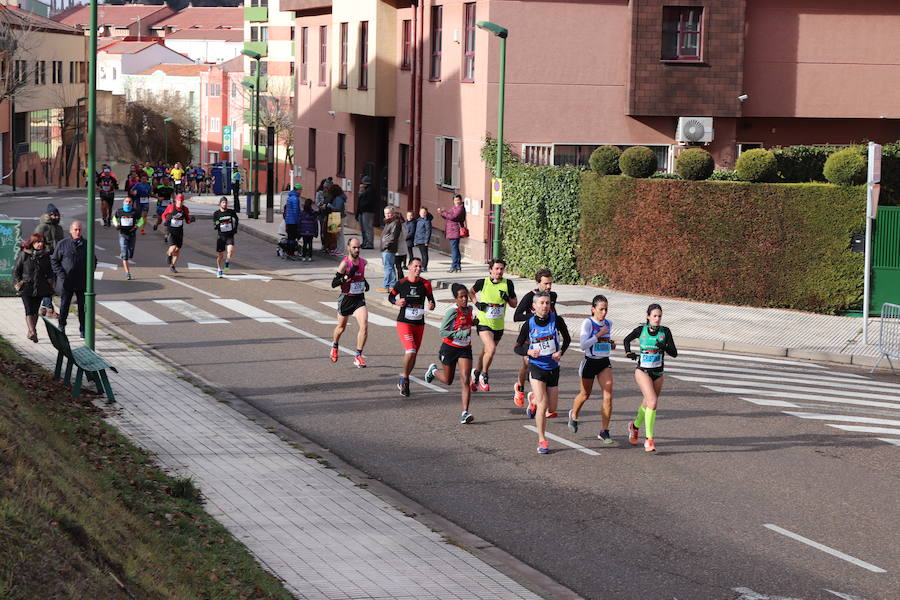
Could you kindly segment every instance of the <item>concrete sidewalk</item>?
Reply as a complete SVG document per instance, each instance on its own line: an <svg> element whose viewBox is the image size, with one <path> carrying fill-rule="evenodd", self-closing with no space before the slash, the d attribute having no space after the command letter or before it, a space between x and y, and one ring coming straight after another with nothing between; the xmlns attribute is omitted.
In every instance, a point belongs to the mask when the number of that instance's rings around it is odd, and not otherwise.
<svg viewBox="0 0 900 600"><path fill-rule="evenodd" d="M609 300L609 317L614 323L613 335L620 339L638 324L644 321L647 306L654 302L661 304L664 312L664 323L672 329L676 342L680 348L768 355L857 365L872 367L880 357L877 346L879 318L870 319L868 345L862 340L862 318L825 315L789 310L723 305L635 294L585 285L559 285L555 285L562 316L571 317L570 328L580 327L581 319L589 316L591 299L597 294L604 294ZM487 266L463 258L462 272L448 273L450 263L448 254L430 248L429 272L425 275L440 289L457 282L470 286L478 279L487 275ZM336 259L322 258L312 263L287 262L280 274L329 288ZM276 214L273 223L242 217L241 231L276 244L279 237L280 215ZM368 261L369 281L373 289L380 287L383 276L381 254L376 250L365 250L361 253ZM511 276L519 297L535 286L531 279ZM218 203L218 197L191 198L187 205L198 207L198 212L206 212L208 203ZM519 324L512 323L512 311L507 311L507 329L517 331ZM359 231L345 228L345 236Z"/></svg>
<svg viewBox="0 0 900 600"><path fill-rule="evenodd" d="M107 411L107 419L135 443L154 455L165 470L192 478L203 492L206 510L229 529L297 598L313 600L373 600L516 599L535 600L539 598L576 599L576 595L481 539L466 532L379 483L227 393L211 393L180 376L162 360L134 348L127 332L103 327L97 330L96 351L120 371L112 380L118 403ZM39 324L40 344L25 339L20 299L0 297L0 335L26 357L52 371L57 355ZM514 581L509 573L534 591Z"/></svg>

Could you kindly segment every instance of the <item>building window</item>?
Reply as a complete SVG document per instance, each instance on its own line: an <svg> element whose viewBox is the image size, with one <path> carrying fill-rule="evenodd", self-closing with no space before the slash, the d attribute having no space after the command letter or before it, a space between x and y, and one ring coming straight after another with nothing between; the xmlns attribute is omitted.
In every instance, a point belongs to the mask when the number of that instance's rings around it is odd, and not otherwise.
<svg viewBox="0 0 900 600"><path fill-rule="evenodd" d="M368 90L368 35L368 21L361 21L359 31L359 76L358 89L363 90Z"/></svg>
<svg viewBox="0 0 900 600"><path fill-rule="evenodd" d="M533 165L548 166L553 164L553 146L549 144L523 144L522 160L524 163Z"/></svg>
<svg viewBox="0 0 900 600"><path fill-rule="evenodd" d="M435 183L439 186L454 189L460 189L460 140L449 137L435 137Z"/></svg>
<svg viewBox="0 0 900 600"><path fill-rule="evenodd" d="M475 73L475 45L476 23L476 6L475 2L469 2L464 4L464 47L462 81L469 82L474 81Z"/></svg>
<svg viewBox="0 0 900 600"><path fill-rule="evenodd" d="M401 63L400 68L403 70L410 70L412 65L412 20L403 20L402 25L402 36L401 59Z"/></svg>
<svg viewBox="0 0 900 600"><path fill-rule="evenodd" d="M327 26L319 26L319 85L323 86L327 85Z"/></svg>
<svg viewBox="0 0 900 600"><path fill-rule="evenodd" d="M34 83L37 85L46 83L46 61L36 61L35 66L35 74Z"/></svg>
<svg viewBox="0 0 900 600"><path fill-rule="evenodd" d="M290 76L294 77L296 70L296 66L294 61L292 60L289 64L289 72Z"/></svg>
<svg viewBox="0 0 900 600"><path fill-rule="evenodd" d="M79 61L79 83L86 83L88 77L87 73L88 69L88 61Z"/></svg>
<svg viewBox="0 0 900 600"><path fill-rule="evenodd" d="M346 164L346 135L342 133L337 133L337 163L336 176L343 177L345 176Z"/></svg>
<svg viewBox="0 0 900 600"><path fill-rule="evenodd" d="M268 0L250 0L250 6L253 7L267 7L268 5Z"/></svg>
<svg viewBox="0 0 900 600"><path fill-rule="evenodd" d="M601 145L611 145L609 144L592 144L574 145L568 144L564 145L556 143L553 147L553 164L556 166L578 166L589 167L589 156ZM655 152L657 159L657 170L663 172L667 171L668 167L669 145L649 145L648 143L647 147ZM621 151L633 146L629 145L616 145Z"/></svg>
<svg viewBox="0 0 900 600"><path fill-rule="evenodd" d="M268 26L260 26L250 25L250 37L252 42L268 42Z"/></svg>
<svg viewBox="0 0 900 600"><path fill-rule="evenodd" d="M441 49L442 27L442 6L432 6L431 11L431 49L430 80L435 81L440 80L441 74Z"/></svg>
<svg viewBox="0 0 900 600"><path fill-rule="evenodd" d="M62 61L58 61L54 60L51 64L52 71L51 75L53 84L58 84L63 83L62 68Z"/></svg>
<svg viewBox="0 0 900 600"><path fill-rule="evenodd" d="M399 144L399 162L398 185L399 191L408 191L411 182L410 165L410 146L406 144Z"/></svg>
<svg viewBox="0 0 900 600"><path fill-rule="evenodd" d="M195 102L195 92L193 91L189 91L188 96L188 102L189 106L193 106Z"/></svg>
<svg viewBox="0 0 900 600"><path fill-rule="evenodd" d="M218 117L210 117L209 124L209 131L214 133L220 131L221 127L221 119Z"/></svg>
<svg viewBox="0 0 900 600"><path fill-rule="evenodd" d="M339 37L340 47L339 76L339 83L338 87L344 89L347 87L348 79L348 23L340 23L340 39Z"/></svg>
<svg viewBox="0 0 900 600"><path fill-rule="evenodd" d="M296 34L296 27L292 25L290 29L290 40L293 41L295 40Z"/></svg>
<svg viewBox="0 0 900 600"><path fill-rule="evenodd" d="M308 146L308 154L307 169L316 169L316 143L317 131L314 127L309 129Z"/></svg>
<svg viewBox="0 0 900 600"><path fill-rule="evenodd" d="M259 72L261 78L267 76L267 61L260 61L252 60L250 63L250 75L255 77L256 73L257 63L259 66Z"/></svg>
<svg viewBox="0 0 900 600"><path fill-rule="evenodd" d="M300 76L302 85L308 83L308 27L301 27L301 59Z"/></svg>
<svg viewBox="0 0 900 600"><path fill-rule="evenodd" d="M231 87L231 97L233 98L237 97L237 84L232 82Z"/></svg>
<svg viewBox="0 0 900 600"><path fill-rule="evenodd" d="M76 67L77 61L69 61L69 83L71 84L76 83Z"/></svg>
<svg viewBox="0 0 900 600"><path fill-rule="evenodd" d="M683 61L699 61L701 57L702 23L703 8L694 6L663 7L662 54L662 60Z"/></svg>
<svg viewBox="0 0 900 600"><path fill-rule="evenodd" d="M219 162L219 152L217 151L209 151L209 163L212 165Z"/></svg>
<svg viewBox="0 0 900 600"><path fill-rule="evenodd" d="M207 95L210 97L221 97L221 84L213 83L208 83L207 86Z"/></svg>

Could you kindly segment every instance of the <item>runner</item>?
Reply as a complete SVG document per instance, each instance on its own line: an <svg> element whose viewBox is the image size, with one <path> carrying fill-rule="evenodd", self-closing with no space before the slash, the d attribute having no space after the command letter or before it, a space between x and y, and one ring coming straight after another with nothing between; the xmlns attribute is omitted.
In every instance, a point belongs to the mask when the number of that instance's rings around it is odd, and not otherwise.
<svg viewBox="0 0 900 600"><path fill-rule="evenodd" d="M580 346L584 353L584 357L579 365L580 389L568 414L568 427L573 433L577 433L579 424L578 417L582 406L591 396L594 378L598 381L603 392L603 400L601 406L601 429L597 438L607 444L614 444L609 432L609 425L612 409L613 385L613 375L609 357L610 351L616 348L615 342L610 339L612 324L606 317L608 310L608 301L604 295L597 295L592 299L591 317L584 320L580 335Z"/></svg>
<svg viewBox="0 0 900 600"><path fill-rule="evenodd" d="M161 216L165 210L171 203L171 199L174 194L174 188L170 177L163 175L160 184L155 187L155 195L157 199L156 206L156 221L153 227L153 231L157 230L161 221Z"/></svg>
<svg viewBox="0 0 900 600"><path fill-rule="evenodd" d="M137 200L135 205L138 209L145 224L148 217L151 192L151 187L149 183L147 174L142 172L140 175L140 180L132 187L133 197ZM143 225L140 232L143 236L146 233Z"/></svg>
<svg viewBox="0 0 900 600"><path fill-rule="evenodd" d="M111 223L111 219L113 211L115 191L119 188L118 181L108 165L103 165L102 171L97 177L96 182L101 202L101 216L104 227L109 227Z"/></svg>
<svg viewBox="0 0 900 600"><path fill-rule="evenodd" d="M431 284L428 280L419 277L422 267L420 259L414 258L408 265L407 276L396 283L389 292L388 301L401 308L397 318L397 328L400 339L405 352L403 364L403 371L397 384L402 397L410 397L410 374L415 366L418 351L420 348L425 326L425 300L428 299L428 310L434 311L435 307L435 302Z"/></svg>
<svg viewBox="0 0 900 600"><path fill-rule="evenodd" d="M341 286L341 294L338 301L338 321L333 334L333 342L329 357L333 363L338 361L339 340L346 328L350 315L355 316L359 329L354 365L358 368L366 368L365 358L362 352L367 339L368 317L368 312L363 294L370 289L365 277L366 260L360 256L360 250L361 244L359 238L351 237L347 244L347 256L340 261L338 269L332 282L332 288Z"/></svg>
<svg viewBox="0 0 900 600"><path fill-rule="evenodd" d="M184 194L176 195L174 203L168 206L161 216L162 222L166 225L168 233L167 238L170 245L167 250L167 262L172 273L177 273L176 265L183 243L184 224L195 222L195 217L191 216L188 208L184 203Z"/></svg>
<svg viewBox="0 0 900 600"><path fill-rule="evenodd" d="M536 289L525 294L516 308L514 315L514 322L523 322L529 319L533 314L533 297L536 292L543 291L550 293L551 303L551 311L556 313L555 308L557 294L552 289L553 277L549 269L539 269L534 277L537 284ZM514 404L520 408L524 406L525 395L524 388L528 367L527 357L523 357L521 366L519 370L517 381L514 385Z"/></svg>
<svg viewBox="0 0 900 600"><path fill-rule="evenodd" d="M635 371L635 379L643 395L643 401L638 410L636 420L628 423L628 439L633 446L638 444L639 430L642 425L646 425L646 430L644 448L646 452L655 452L654 430L658 401L662 390L664 373L664 356L667 352L672 358L677 357L677 350L670 330L666 326L661 326L662 310L660 305L655 303L648 306L646 323L637 327L623 339L623 344L627 357L638 361ZM630 351L630 342L639 339L639 354Z"/></svg>
<svg viewBox="0 0 900 600"><path fill-rule="evenodd" d="M173 185L175 190L177 194L183 194L184 188L183 180L185 172L180 162L176 162L170 173L173 181Z"/></svg>
<svg viewBox="0 0 900 600"><path fill-rule="evenodd" d="M234 237L238 226L239 218L236 212L232 209L228 209L228 198L224 196L220 198L219 207L213 214L213 224L218 234L216 243L217 261L217 278L223 278L223 270L229 270L234 248Z"/></svg>
<svg viewBox="0 0 900 600"><path fill-rule="evenodd" d="M482 350L475 363L470 384L473 392L480 386L481 391L490 391L488 372L499 342L503 336L506 306L517 307L517 301L512 281L504 278L505 263L502 259L494 258L489 262L489 276L476 282L469 292L470 298L475 304L477 321L476 329L483 345ZM476 301L476 295L480 292L480 301Z"/></svg>
<svg viewBox="0 0 900 600"><path fill-rule="evenodd" d="M469 380L472 361L471 340L471 328L474 323L473 311L469 304L468 290L463 284L453 283L451 289L456 305L447 310L442 320L440 331L442 342L439 353L439 359L444 369L439 372L436 363L430 364L424 375L425 382L430 383L436 378L446 385L452 385L455 372L458 368L461 387L462 412L459 420L460 424L468 424L474 420L474 416L469 412L471 395Z"/></svg>
<svg viewBox="0 0 900 600"><path fill-rule="evenodd" d="M111 220L113 225L118 229L119 236L120 256L122 260L126 279L131 280L132 276L130 272L129 260L134 257L137 230L143 226L143 219L133 203L133 199L127 195L123 200L123 206L115 212Z"/></svg>
<svg viewBox="0 0 900 600"><path fill-rule="evenodd" d="M532 391L528 395L528 405L525 412L529 418L536 418L539 443L536 451L541 454L550 453L549 444L545 436L546 420L551 415L555 416L559 397L559 364L571 341L567 327L562 317L550 311L550 293L542 291L534 293L533 304L535 313L521 326L514 350L519 355L529 357L529 378Z"/></svg>

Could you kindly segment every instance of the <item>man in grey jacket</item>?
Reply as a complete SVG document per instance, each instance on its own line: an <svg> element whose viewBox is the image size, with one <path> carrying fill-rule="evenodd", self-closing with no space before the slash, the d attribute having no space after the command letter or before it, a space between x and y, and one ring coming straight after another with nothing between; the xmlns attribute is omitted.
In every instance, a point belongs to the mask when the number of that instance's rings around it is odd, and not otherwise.
<svg viewBox="0 0 900 600"><path fill-rule="evenodd" d="M57 292L60 296L60 309L58 319L58 326L61 330L65 331L68 314L73 296L77 298L80 337L84 338L84 307L87 269L86 260L86 243L82 236L82 224L78 221L73 221L69 230L71 237L63 240L58 243L51 258L51 265L56 276L56 282Z"/></svg>
<svg viewBox="0 0 900 600"><path fill-rule="evenodd" d="M394 212L392 207L384 207L384 226L381 238L381 247L384 271L383 288L379 289L379 292L386 293L392 288L397 281L396 266L396 259L395 258L403 232L402 221Z"/></svg>

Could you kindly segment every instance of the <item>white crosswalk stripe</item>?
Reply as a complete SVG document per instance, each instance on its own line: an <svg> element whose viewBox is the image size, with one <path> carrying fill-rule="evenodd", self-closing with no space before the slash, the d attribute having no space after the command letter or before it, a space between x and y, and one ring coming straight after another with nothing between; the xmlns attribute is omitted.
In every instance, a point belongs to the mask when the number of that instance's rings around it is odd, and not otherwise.
<svg viewBox="0 0 900 600"><path fill-rule="evenodd" d="M370 310L368 314L368 320L370 324L388 327L396 327L396 322L376 314L375 314ZM322 301L320 303L337 311L338 306L338 302L328 302Z"/></svg>
<svg viewBox="0 0 900 600"><path fill-rule="evenodd" d="M224 307L229 310L250 318L258 322L273 323L287 323L288 320L253 306L240 300L213 298L211 301Z"/></svg>
<svg viewBox="0 0 900 600"><path fill-rule="evenodd" d="M166 325L167 323L129 302L125 301L99 301L98 304L138 325Z"/></svg>
<svg viewBox="0 0 900 600"><path fill-rule="evenodd" d="M154 300L154 302L170 309L200 324L228 324L226 320L219 318L212 314L185 301L178 299L163 299L161 300Z"/></svg>
<svg viewBox="0 0 900 600"><path fill-rule="evenodd" d="M327 315L299 304L297 302L286 300L266 300L267 303L273 304L285 310L321 324L336 324L338 320L333 316Z"/></svg>

